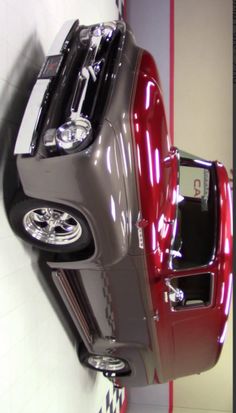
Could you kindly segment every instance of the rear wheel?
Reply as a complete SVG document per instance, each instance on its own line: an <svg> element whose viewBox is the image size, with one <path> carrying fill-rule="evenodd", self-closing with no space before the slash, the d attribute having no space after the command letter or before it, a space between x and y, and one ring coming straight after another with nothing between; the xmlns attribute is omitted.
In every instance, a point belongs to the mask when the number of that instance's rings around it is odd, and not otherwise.
<svg viewBox="0 0 236 413"><path fill-rule="evenodd" d="M10 212L9 217L13 230L23 239L33 245L41 249L54 252L71 252L84 249L92 242L92 236L87 223L82 214L72 208L67 206L46 201L29 198L24 199L18 200L17 199Z"/></svg>

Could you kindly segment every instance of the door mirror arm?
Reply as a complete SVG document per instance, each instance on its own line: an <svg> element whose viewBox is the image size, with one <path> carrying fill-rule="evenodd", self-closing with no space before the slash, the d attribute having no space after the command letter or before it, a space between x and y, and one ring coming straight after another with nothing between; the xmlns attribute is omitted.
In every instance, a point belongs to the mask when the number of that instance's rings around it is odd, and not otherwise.
<svg viewBox="0 0 236 413"><path fill-rule="evenodd" d="M182 302L184 299L184 293L181 289L177 288L175 288L171 285L170 280L169 278L166 278L165 281L166 286L169 288L169 297L172 302Z"/></svg>

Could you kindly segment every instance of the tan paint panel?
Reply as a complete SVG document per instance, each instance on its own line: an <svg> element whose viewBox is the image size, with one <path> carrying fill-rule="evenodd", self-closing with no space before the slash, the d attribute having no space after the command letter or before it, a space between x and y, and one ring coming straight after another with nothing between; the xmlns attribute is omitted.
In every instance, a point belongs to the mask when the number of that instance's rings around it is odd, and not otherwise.
<svg viewBox="0 0 236 413"><path fill-rule="evenodd" d="M225 164L229 172L232 167L232 4L231 0L175 0L175 99L174 103L175 115L175 145L189 152L194 153L206 159L218 159ZM218 364L211 370L198 376L193 376L176 380L174 384L174 413L189 413L193 411L197 413L204 409L204 412L214 413L215 411L232 412L232 315L229 320L226 341Z"/></svg>

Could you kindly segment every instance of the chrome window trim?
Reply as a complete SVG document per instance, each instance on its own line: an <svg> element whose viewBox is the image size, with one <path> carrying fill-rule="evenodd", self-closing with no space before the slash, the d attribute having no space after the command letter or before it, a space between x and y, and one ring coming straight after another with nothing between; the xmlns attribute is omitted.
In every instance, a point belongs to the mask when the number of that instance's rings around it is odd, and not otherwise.
<svg viewBox="0 0 236 413"><path fill-rule="evenodd" d="M177 158L178 164L177 181L176 192L177 190L176 201L176 211L174 221L172 224L172 226L177 225L178 206L179 187L180 185L180 151L176 148L175 147L176 151L175 154ZM173 249L174 242L175 240L175 235L173 231L170 244L170 249L168 261L168 266L172 271L173 269L173 256L171 253L171 252Z"/></svg>
<svg viewBox="0 0 236 413"><path fill-rule="evenodd" d="M184 159L193 163L193 167L206 169L210 172L211 178L215 180L213 181L216 181L216 175L214 167L214 162L209 161L205 161L204 159L197 157L181 150L178 150L179 156L179 165L178 184L178 188L179 190L180 178L180 172L181 160L183 160ZM204 264L196 266L183 268L175 268L173 265L173 259L174 257L170 254L168 262L169 269L177 273L182 271L185 270L196 270L196 268L208 268L215 260L216 256L217 244L215 243L213 250L212 255L208 262ZM214 193L216 205L216 209L218 208L217 203L217 199L218 187L216 186L216 182L215 182L214 187ZM172 250L174 242L174 237L172 236L170 251ZM204 166L197 162L199 160L209 164ZM217 223L217 211L216 213L216 225ZM177 211L176 212L176 220L177 218ZM187 155L189 157L184 157ZM178 203L177 205L177 209L178 209Z"/></svg>

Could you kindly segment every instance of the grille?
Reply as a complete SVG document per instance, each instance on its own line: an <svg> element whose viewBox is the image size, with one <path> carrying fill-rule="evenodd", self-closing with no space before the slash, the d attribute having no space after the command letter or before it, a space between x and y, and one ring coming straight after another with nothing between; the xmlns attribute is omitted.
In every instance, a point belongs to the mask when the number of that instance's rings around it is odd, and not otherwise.
<svg viewBox="0 0 236 413"><path fill-rule="evenodd" d="M42 139L40 139L48 129L56 129L61 125L70 120L74 120L80 116L88 118L93 126L94 136L96 135L106 109L118 68L124 38L125 24L121 22L116 22L111 30L107 34L99 36L99 26L79 27L75 27L73 35L70 32L70 40L65 42L66 46L63 50L64 56L58 75L52 79L47 93L42 104L41 112L36 131L38 141L42 150Z"/></svg>

